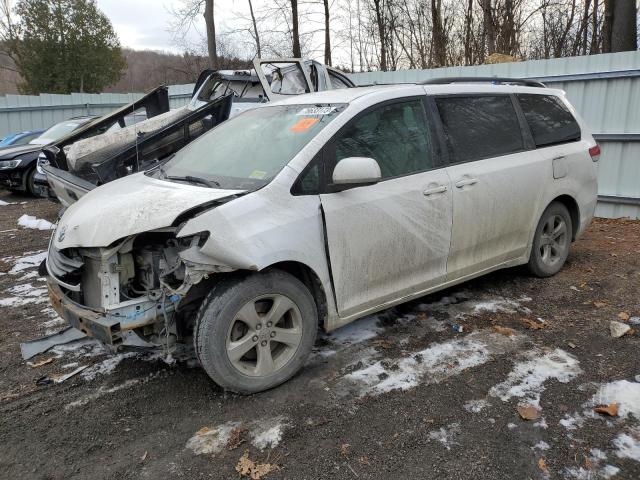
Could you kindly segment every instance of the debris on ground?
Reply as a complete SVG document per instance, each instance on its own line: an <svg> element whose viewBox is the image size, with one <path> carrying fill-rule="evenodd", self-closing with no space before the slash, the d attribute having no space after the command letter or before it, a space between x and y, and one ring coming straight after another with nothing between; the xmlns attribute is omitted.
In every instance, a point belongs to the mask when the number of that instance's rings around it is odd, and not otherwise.
<svg viewBox="0 0 640 480"><path fill-rule="evenodd" d="M145 451L143 455L141 456L140 461L143 462L147 459L148 455L148 451Z"/></svg>
<svg viewBox="0 0 640 480"><path fill-rule="evenodd" d="M619 338L626 334L632 328L627 324L616 321L610 321L610 331L611 337L615 338Z"/></svg>
<svg viewBox="0 0 640 480"><path fill-rule="evenodd" d="M627 313L625 312L621 312L618 314L618 318L622 321L625 321L623 322L629 321L630 317L631 316Z"/></svg>
<svg viewBox="0 0 640 480"><path fill-rule="evenodd" d="M60 374L49 376L45 376L41 377L36 380L36 385L40 386L44 386L54 384L60 384L79 373L88 368L88 364L83 366L81 366L70 372L65 374Z"/></svg>
<svg viewBox="0 0 640 480"><path fill-rule="evenodd" d="M87 337L84 333L79 330L72 327L69 327L57 333L46 336L20 344L21 353L24 360L28 360L38 354L43 353L55 346L72 342Z"/></svg>
<svg viewBox="0 0 640 480"><path fill-rule="evenodd" d="M520 405L517 408L518 413L523 420L535 420L541 417L540 410L537 406L530 404Z"/></svg>
<svg viewBox="0 0 640 480"><path fill-rule="evenodd" d="M258 480L271 472L280 469L277 465L268 463L260 464L249 459L249 450L246 450L240 458L236 466L236 471L242 476L251 478L253 480Z"/></svg>
<svg viewBox="0 0 640 480"><path fill-rule="evenodd" d="M342 456L347 456L348 450L350 448L350 444L346 443L345 443L341 445L341 447L340 451Z"/></svg>
<svg viewBox="0 0 640 480"><path fill-rule="evenodd" d="M522 318L521 320L528 329L537 330L539 330L545 328L546 324L546 322L541 321L537 321L526 318Z"/></svg>
<svg viewBox="0 0 640 480"><path fill-rule="evenodd" d="M36 362L27 362L27 365L32 368L36 368L52 363L55 359L55 357L49 357Z"/></svg>
<svg viewBox="0 0 640 480"><path fill-rule="evenodd" d="M602 405L596 406L593 410L597 413L603 414L614 417L619 415L618 414L619 407L617 403L612 403L608 405Z"/></svg>
<svg viewBox="0 0 640 480"><path fill-rule="evenodd" d="M538 468L546 475L550 474L549 473L549 471L545 461L544 458L541 457L538 461Z"/></svg>

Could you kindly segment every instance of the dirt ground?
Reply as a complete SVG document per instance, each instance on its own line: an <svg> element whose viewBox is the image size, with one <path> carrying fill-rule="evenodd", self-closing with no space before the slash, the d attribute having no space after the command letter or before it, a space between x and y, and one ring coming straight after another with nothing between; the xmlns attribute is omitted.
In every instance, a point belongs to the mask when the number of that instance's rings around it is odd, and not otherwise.
<svg viewBox="0 0 640 480"><path fill-rule="evenodd" d="M18 218L25 214L54 222L59 206L50 202L0 193L0 200L13 203L0 206L0 478L14 479L240 478L238 470L268 479L438 478L445 479L640 478L640 237L640 221L596 220L582 239L573 245L566 267L552 279L535 279L521 269L505 270L361 320L330 335L321 335L306 367L291 381L268 392L246 397L223 393L198 367L188 363L166 363L160 353L120 352L112 356L93 341L82 340L35 357L32 363L52 358L50 363L32 368L20 357L20 343L64 327L48 307L43 281L34 273L52 232L18 227ZM80 366L89 367L61 384L36 386L38 378L70 372ZM613 339L609 330L612 319L633 326L631 333ZM594 413L595 405L618 404L617 416Z"/></svg>

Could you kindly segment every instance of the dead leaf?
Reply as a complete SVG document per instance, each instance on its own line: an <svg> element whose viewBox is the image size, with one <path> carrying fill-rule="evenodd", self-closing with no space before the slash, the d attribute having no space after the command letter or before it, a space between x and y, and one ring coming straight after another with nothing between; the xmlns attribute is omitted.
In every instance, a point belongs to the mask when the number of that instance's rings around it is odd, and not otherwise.
<svg viewBox="0 0 640 480"><path fill-rule="evenodd" d="M55 359L54 357L49 357L34 363L32 362L26 362L28 363L26 364L32 368L42 367L41 366L52 363Z"/></svg>
<svg viewBox="0 0 640 480"><path fill-rule="evenodd" d="M546 465L544 458L540 458L538 461L538 467L544 474L548 475L549 473L548 467Z"/></svg>
<svg viewBox="0 0 640 480"><path fill-rule="evenodd" d="M421 312L417 314L416 317L418 320L427 320L428 318L428 317L427 313L423 312Z"/></svg>
<svg viewBox="0 0 640 480"><path fill-rule="evenodd" d="M393 348L394 344L386 340L377 340L373 342L374 345L382 348L387 350Z"/></svg>
<svg viewBox="0 0 640 480"><path fill-rule="evenodd" d="M143 455L142 455L140 459L143 463L145 461L148 455L148 451L145 451Z"/></svg>
<svg viewBox="0 0 640 480"><path fill-rule="evenodd" d="M358 462L363 465L370 465L370 461L368 460L367 456L363 456L358 458Z"/></svg>
<svg viewBox="0 0 640 480"><path fill-rule="evenodd" d="M516 334L515 330L511 328L499 326L500 325L494 325L493 328L494 331L502 335L508 336L512 336Z"/></svg>
<svg viewBox="0 0 640 480"><path fill-rule="evenodd" d="M250 477L253 480L258 480L269 473L280 468L273 464L258 464L249 459L249 451L245 450L244 454L240 458L236 466L236 471L242 476Z"/></svg>
<svg viewBox="0 0 640 480"><path fill-rule="evenodd" d="M540 409L534 405L529 404L525 405L520 405L516 408L521 418L525 420L535 420L540 418Z"/></svg>
<svg viewBox="0 0 640 480"><path fill-rule="evenodd" d="M203 427L195 433L195 435L200 436L201 436L209 432L210 431L209 427Z"/></svg>
<svg viewBox="0 0 640 480"><path fill-rule="evenodd" d="M573 343L571 342L567 342L567 344L570 348L574 349L578 347Z"/></svg>
<svg viewBox="0 0 640 480"><path fill-rule="evenodd" d="M539 322L534 321L527 318L522 318L521 320L525 325L527 328L535 330L543 329L545 325Z"/></svg>
<svg viewBox="0 0 640 480"><path fill-rule="evenodd" d="M584 282L580 284L580 287L583 288L587 287L587 284L588 283Z"/></svg>
<svg viewBox="0 0 640 480"><path fill-rule="evenodd" d="M598 413L614 417L619 415L618 414L618 403L612 403L608 405L600 405L596 406L593 410L597 413Z"/></svg>
<svg viewBox="0 0 640 480"><path fill-rule="evenodd" d="M616 257L619 256L615 253L614 253L609 254L613 257Z"/></svg>
<svg viewBox="0 0 640 480"><path fill-rule="evenodd" d="M598 308L602 308L607 306L607 302L597 301L595 303L594 301L594 306Z"/></svg>
<svg viewBox="0 0 640 480"><path fill-rule="evenodd" d="M242 426L238 426L233 429L230 433L228 442L227 443L227 450L234 450L240 446L240 445L246 441L242 437L247 428Z"/></svg>
<svg viewBox="0 0 640 480"><path fill-rule="evenodd" d="M627 321L630 319L630 315L628 313L624 312L620 312L618 315L618 318L621 320L626 322Z"/></svg>
<svg viewBox="0 0 640 480"><path fill-rule="evenodd" d="M342 444L341 447L340 452L341 450L341 455L346 456L348 452L349 446L350 448L350 444L346 443L344 444Z"/></svg>

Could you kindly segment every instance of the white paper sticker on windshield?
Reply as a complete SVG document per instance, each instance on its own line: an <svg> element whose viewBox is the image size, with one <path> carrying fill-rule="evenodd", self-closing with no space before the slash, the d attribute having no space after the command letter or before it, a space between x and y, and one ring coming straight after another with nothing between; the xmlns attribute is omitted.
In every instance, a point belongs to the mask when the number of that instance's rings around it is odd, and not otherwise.
<svg viewBox="0 0 640 480"><path fill-rule="evenodd" d="M327 106L323 107L307 107L300 110L300 111L295 114L304 116L309 115L327 115L335 111L336 107Z"/></svg>

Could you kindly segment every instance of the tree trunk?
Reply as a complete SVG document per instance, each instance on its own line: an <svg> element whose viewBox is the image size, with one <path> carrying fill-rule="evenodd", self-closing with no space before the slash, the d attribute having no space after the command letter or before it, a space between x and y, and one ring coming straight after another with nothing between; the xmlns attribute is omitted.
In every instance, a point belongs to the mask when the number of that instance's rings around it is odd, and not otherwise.
<svg viewBox="0 0 640 480"><path fill-rule="evenodd" d="M257 57L261 57L261 48L259 34L255 17L252 5L252 0L248 0L249 3L250 13L253 25L255 37L257 53Z"/></svg>
<svg viewBox="0 0 640 480"><path fill-rule="evenodd" d="M386 42L385 25L382 8L381 7L381 0L373 0L374 5L379 36L380 50L380 71L387 71L386 52Z"/></svg>
<svg viewBox="0 0 640 480"><path fill-rule="evenodd" d="M484 41L485 52L487 56L495 53L496 45L495 25L493 21L492 4L492 0L481 0L481 6L483 11Z"/></svg>
<svg viewBox="0 0 640 480"><path fill-rule="evenodd" d="M599 46L598 23L598 12L599 0L594 0L593 12L592 19L592 29L591 44L589 54L595 54L599 52Z"/></svg>
<svg viewBox="0 0 640 480"><path fill-rule="evenodd" d="M467 11L465 17L465 36L464 45L465 65L473 65L473 57L472 34L473 12L473 0L468 0Z"/></svg>
<svg viewBox="0 0 640 480"><path fill-rule="evenodd" d="M611 28L610 52L634 51L637 49L637 23L636 25L637 12L635 0L613 0L609 3L613 3L613 16Z"/></svg>
<svg viewBox="0 0 640 480"><path fill-rule="evenodd" d="M214 69L218 69L218 61L216 43L216 38L214 16L214 0L205 0L205 8L204 15L206 27L208 55L210 68Z"/></svg>
<svg viewBox="0 0 640 480"><path fill-rule="evenodd" d="M432 26L432 40L434 56L434 67L441 67L446 65L446 43L444 31L442 23L441 6L441 0L431 0Z"/></svg>
<svg viewBox="0 0 640 480"><path fill-rule="evenodd" d="M298 58L302 58L300 43L299 35L298 18L298 0L291 0L292 22L292 35L293 53L293 57Z"/></svg>
<svg viewBox="0 0 640 480"><path fill-rule="evenodd" d="M614 0L604 0L604 9L605 7L604 15L602 35L602 40L603 44L602 49L603 53L610 53L611 51L612 26L613 22L613 4Z"/></svg>
<svg viewBox="0 0 640 480"><path fill-rule="evenodd" d="M330 66L332 65L331 54L330 31L330 21L329 4L329 0L323 0L324 5L325 23L325 38L324 59L324 63Z"/></svg>

